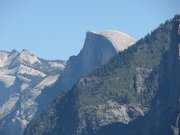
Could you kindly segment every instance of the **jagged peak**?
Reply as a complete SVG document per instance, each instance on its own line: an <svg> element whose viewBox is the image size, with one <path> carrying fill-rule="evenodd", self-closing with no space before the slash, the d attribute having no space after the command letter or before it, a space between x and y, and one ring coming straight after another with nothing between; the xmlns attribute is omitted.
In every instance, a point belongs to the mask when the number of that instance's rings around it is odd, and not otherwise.
<svg viewBox="0 0 180 135"><path fill-rule="evenodd" d="M9 52L3 50L1 51L0 52L0 67L2 67L6 65L6 62L8 58Z"/></svg>
<svg viewBox="0 0 180 135"><path fill-rule="evenodd" d="M87 35L98 35L102 36L108 40L110 41L117 51L122 51L128 47L129 46L130 46L135 43L136 40L132 37L127 34L124 33L116 30L105 30L107 31L97 32L93 31L89 31L88 30Z"/></svg>
<svg viewBox="0 0 180 135"><path fill-rule="evenodd" d="M4 50L0 50L0 53L7 53L8 55L9 52Z"/></svg>
<svg viewBox="0 0 180 135"><path fill-rule="evenodd" d="M20 54L19 57L19 61L24 62L22 61L30 63L31 64L39 63L40 64L41 63L39 59L32 53L26 49L23 49Z"/></svg>
<svg viewBox="0 0 180 135"><path fill-rule="evenodd" d="M24 49L20 52L22 53L26 53L35 55L33 53L26 49Z"/></svg>
<svg viewBox="0 0 180 135"><path fill-rule="evenodd" d="M27 49L23 49L22 52L29 52L29 50Z"/></svg>
<svg viewBox="0 0 180 135"><path fill-rule="evenodd" d="M17 53L19 52L15 49L14 49L10 52L13 53Z"/></svg>

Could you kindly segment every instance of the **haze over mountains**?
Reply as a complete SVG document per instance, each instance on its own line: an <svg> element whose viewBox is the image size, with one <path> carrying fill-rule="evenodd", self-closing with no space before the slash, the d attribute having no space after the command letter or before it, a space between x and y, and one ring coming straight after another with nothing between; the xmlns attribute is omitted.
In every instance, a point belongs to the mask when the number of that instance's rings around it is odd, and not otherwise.
<svg viewBox="0 0 180 135"><path fill-rule="evenodd" d="M119 53L111 59L104 65L92 71L89 75L78 80L72 88L72 89L64 94L59 94L46 112L36 119L30 122L24 133L26 135L104 135L179 135L180 123L179 124L180 111L179 107L180 87L180 70L179 48L180 44L180 15L176 15L173 19L169 20L162 24L150 34L146 36L127 49Z"/></svg>
<svg viewBox="0 0 180 135"><path fill-rule="evenodd" d="M34 118L39 116L49 105L53 101L57 95L59 91L66 91L70 89L73 85L80 77L85 76L93 70L99 66L106 63L115 55L120 51L122 51L135 42L133 38L123 33L116 31L108 31L104 32L97 33L91 32L87 32L86 38L83 49L81 51L77 56L72 56L67 62L59 60L52 61L41 59L36 56L27 50L22 50L22 52L18 52L14 49L12 52L0 51L0 117L0 134L7 135L22 135L24 130L29 122Z"/></svg>

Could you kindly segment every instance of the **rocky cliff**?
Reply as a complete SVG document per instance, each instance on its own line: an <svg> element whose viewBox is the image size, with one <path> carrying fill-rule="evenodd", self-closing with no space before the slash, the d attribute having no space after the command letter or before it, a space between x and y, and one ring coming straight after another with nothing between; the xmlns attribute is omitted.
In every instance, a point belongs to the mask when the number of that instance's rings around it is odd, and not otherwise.
<svg viewBox="0 0 180 135"><path fill-rule="evenodd" d="M67 64L60 81L60 86L58 86L64 90L69 89L70 89L77 80L91 72L91 71L99 66L108 62L108 60L118 53L120 51L124 51L122 50L126 49L134 43L135 43L135 39L121 32L112 30L108 30L110 31L98 32L87 32L87 33L83 49L80 52L77 56L73 56L68 59Z"/></svg>
<svg viewBox="0 0 180 135"><path fill-rule="evenodd" d="M130 46L135 42L134 38L131 37L121 32L112 30L107 30L109 31L99 32L87 32L84 45L82 49L78 55L76 56L71 56L67 62L66 66L62 74L60 79L57 81L53 87L47 87L47 88L43 90L42 94L37 98L38 103L39 102L40 106L43 106L47 104L50 104L56 95L61 91L68 91L81 77L86 76L97 67L101 66L106 63L114 56L120 51L122 51L126 49Z"/></svg>
<svg viewBox="0 0 180 135"><path fill-rule="evenodd" d="M102 135L117 135L121 134L126 135L154 135L165 134L169 135L173 134L175 135L179 134L179 85L179 34L178 36L179 28L179 22L180 16L175 16L175 18L162 24L155 30L140 40L135 45L120 53L103 66L95 70L86 77L80 79L72 89L64 95L62 94L58 96L50 108L37 119L31 122L25 131L25 135L60 135L95 135L93 134Z"/></svg>

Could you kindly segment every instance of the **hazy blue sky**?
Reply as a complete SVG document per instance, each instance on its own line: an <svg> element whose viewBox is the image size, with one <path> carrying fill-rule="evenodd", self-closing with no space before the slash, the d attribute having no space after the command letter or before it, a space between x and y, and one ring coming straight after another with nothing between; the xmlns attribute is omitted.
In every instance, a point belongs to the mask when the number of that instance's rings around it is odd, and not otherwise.
<svg viewBox="0 0 180 135"><path fill-rule="evenodd" d="M5 0L0 0L0 50L9 50L16 49L20 51L24 48L28 49L36 54L40 57L48 59L66 59L70 56L78 53L82 47L84 42L86 32L89 30L92 31L101 31L109 29L115 29L126 33L138 39L142 37L149 32L154 29L162 22L173 17L175 14L180 13L180 0L73 0Z"/></svg>

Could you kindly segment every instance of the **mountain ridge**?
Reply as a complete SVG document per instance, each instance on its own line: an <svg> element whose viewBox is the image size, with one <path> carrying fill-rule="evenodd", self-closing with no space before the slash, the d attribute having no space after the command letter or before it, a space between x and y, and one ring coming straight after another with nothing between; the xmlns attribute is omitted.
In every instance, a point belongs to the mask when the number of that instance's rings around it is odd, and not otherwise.
<svg viewBox="0 0 180 135"><path fill-rule="evenodd" d="M171 41L176 39L172 38L172 34L174 22L178 16L176 16L171 20L167 21L163 24L162 24L150 34L149 34L124 51L120 52L115 56L106 64L96 69L86 77L81 78L73 87L72 89L63 96L59 95L49 109L37 119L32 121L25 130L25 135L35 134L36 135L56 135L60 134L65 135L95 135L102 127L117 123L122 125L115 130L119 132L107 132L110 130L104 130L103 135L117 134L123 133L123 131L128 135L139 135L143 134L148 135L152 133L150 128L145 123L144 126L148 129L143 132L139 131L140 127L135 126L132 131L125 127L130 123L137 121L141 121L148 112L151 111L151 107L157 95L160 86L159 81L159 77L162 75L160 71L161 60L164 59L164 55L171 48ZM157 127L149 118L149 123ZM117 128L114 124L112 128ZM168 85L168 82L163 84Z"/></svg>
<svg viewBox="0 0 180 135"><path fill-rule="evenodd" d="M5 95L1 95L7 98L1 98L0 115L0 134L7 135L12 135L16 134L21 135L26 126L30 120L38 116L41 112L45 110L57 94L59 91L63 91L64 89L55 86L59 86L59 81L64 77L64 73L68 67L68 63L70 63L70 74L69 78L74 77L72 76L76 75L72 83L68 78L66 86L70 88L81 76L85 76L92 70L100 65L105 63L112 57L118 53L118 52L114 46L106 37L98 35L93 34L93 37L86 37L85 43L83 48L78 55L70 58L67 63L64 61L50 60L46 60L39 58L25 48L20 53L16 50L10 51L12 52L0 51L2 57L0 57L0 72L0 87L8 93L1 91L0 92ZM129 46L128 42L132 42L135 40L128 37L126 39L122 39L123 40L130 39L125 43L120 44L122 45ZM5 81L9 83L9 85L5 84ZM119 40L122 38L120 35ZM110 38L111 34L108 35ZM88 39L88 44L86 43ZM8 86L7 88L4 86Z"/></svg>
<svg viewBox="0 0 180 135"><path fill-rule="evenodd" d="M180 126L179 121L179 100L179 89L178 91L179 85L179 68L180 64L179 59L179 53L180 33L178 34L177 34L180 27L177 26L180 24L180 16L175 16L173 20L174 24L173 25L171 36L171 40L170 47L164 54L160 64L159 83L158 91L151 106L151 110L143 117L136 120L128 125L123 125L120 123L114 123L114 124L103 127L96 135L108 135L112 134L117 135L121 132L125 135L157 135L161 134L166 135L178 135ZM179 18L179 22L178 20L176 24L176 18Z"/></svg>
<svg viewBox="0 0 180 135"><path fill-rule="evenodd" d="M24 49L20 52L13 50L11 52L5 51L0 51L0 133L6 135L4 134L10 135L17 134L21 134L28 123L31 119L35 116L38 109L36 106L37 102L35 100L41 93L45 87L53 85L58 78L61 74L63 70L65 65L64 61L47 61L39 58L29 51ZM54 66L53 64L57 64L59 66ZM29 113L28 110L32 110Z"/></svg>

